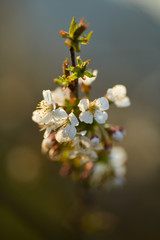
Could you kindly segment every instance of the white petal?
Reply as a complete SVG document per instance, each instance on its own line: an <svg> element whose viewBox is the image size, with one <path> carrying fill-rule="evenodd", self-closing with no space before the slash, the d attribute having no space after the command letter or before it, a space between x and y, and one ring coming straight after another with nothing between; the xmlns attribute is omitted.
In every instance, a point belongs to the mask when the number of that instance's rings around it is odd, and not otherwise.
<svg viewBox="0 0 160 240"><path fill-rule="evenodd" d="M112 138L116 141L121 141L123 138L123 133L117 130L113 135L112 133Z"/></svg>
<svg viewBox="0 0 160 240"><path fill-rule="evenodd" d="M85 129L84 131L78 132L77 131L77 135L81 135L82 136L86 135L87 131Z"/></svg>
<svg viewBox="0 0 160 240"><path fill-rule="evenodd" d="M120 99L125 97L127 92L126 87L123 85L116 85L111 89L113 89L113 93L114 95L117 99L120 98Z"/></svg>
<svg viewBox="0 0 160 240"><path fill-rule="evenodd" d="M125 166L121 166L119 167L114 169L114 170L116 177L120 177L120 178L125 176L126 174L126 167Z"/></svg>
<svg viewBox="0 0 160 240"><path fill-rule="evenodd" d="M67 127L68 127L67 132L68 132L68 136L72 141L75 136L77 132L76 128L72 125L68 124Z"/></svg>
<svg viewBox="0 0 160 240"><path fill-rule="evenodd" d="M110 109L109 108L109 104L108 100L104 97L100 97L102 98L99 98L95 100L96 106L98 106L101 111L106 110Z"/></svg>
<svg viewBox="0 0 160 240"><path fill-rule="evenodd" d="M108 117L108 114L105 112L99 111L101 110L96 110L94 116L95 120L99 123L102 124L104 124Z"/></svg>
<svg viewBox="0 0 160 240"><path fill-rule="evenodd" d="M57 103L59 104L57 105L63 105L64 103L64 94L62 90L62 88L58 87L53 91L52 90L52 94L53 100Z"/></svg>
<svg viewBox="0 0 160 240"><path fill-rule="evenodd" d="M93 137L95 138L91 139L91 145L94 147L100 143L100 141L98 137Z"/></svg>
<svg viewBox="0 0 160 240"><path fill-rule="evenodd" d="M97 77L98 73L98 70L94 70L93 73L94 76L95 74L95 77L90 78L86 76L86 79L84 80L81 78L78 79L79 83L79 84L83 84L82 83L88 86L91 85L92 81L93 83Z"/></svg>
<svg viewBox="0 0 160 240"><path fill-rule="evenodd" d="M112 88L109 88L107 91L107 96L110 101L114 102L115 100L115 98Z"/></svg>
<svg viewBox="0 0 160 240"><path fill-rule="evenodd" d="M93 71L93 75L95 75L94 79L95 78L96 79L98 74L98 70L96 69L94 70Z"/></svg>
<svg viewBox="0 0 160 240"><path fill-rule="evenodd" d="M109 158L110 162L113 167L117 167L121 166L126 162L127 158L127 154L125 150L124 149L124 148L116 146L114 147L113 147L109 156Z"/></svg>
<svg viewBox="0 0 160 240"><path fill-rule="evenodd" d="M101 146L97 146L93 149L97 150L101 151L99 150L104 150L104 147Z"/></svg>
<svg viewBox="0 0 160 240"><path fill-rule="evenodd" d="M91 142L89 138L85 136L84 136L80 138L80 141L84 148L85 148L89 149L91 146Z"/></svg>
<svg viewBox="0 0 160 240"><path fill-rule="evenodd" d="M84 111L86 112L81 112L81 114L79 116L80 121L90 124L94 123L93 122L93 116L91 112L89 111Z"/></svg>
<svg viewBox="0 0 160 240"><path fill-rule="evenodd" d="M67 137L66 133L62 127L61 130L60 128L55 136L56 140L60 143L64 142L68 140L68 135Z"/></svg>
<svg viewBox="0 0 160 240"><path fill-rule="evenodd" d="M53 111L52 115L53 113L53 118L57 121L61 121L62 119L66 119L68 115L64 109L63 108L59 108L57 109L54 111Z"/></svg>
<svg viewBox="0 0 160 240"><path fill-rule="evenodd" d="M72 125L74 126L78 126L79 124L78 120L74 114L75 113L70 113L69 116L69 120L70 120Z"/></svg>
<svg viewBox="0 0 160 240"><path fill-rule="evenodd" d="M43 90L42 95L43 93L44 100L48 102L49 104L53 104L53 109L57 108L56 107L56 104L55 103L52 96L52 92L49 90Z"/></svg>
<svg viewBox="0 0 160 240"><path fill-rule="evenodd" d="M79 85L81 85L83 81L82 77L81 79L80 77L78 80Z"/></svg>
<svg viewBox="0 0 160 240"><path fill-rule="evenodd" d="M87 99L81 99L78 105L78 106L81 112L82 111L83 112L87 110L89 106L89 100Z"/></svg>
<svg viewBox="0 0 160 240"><path fill-rule="evenodd" d="M125 97L125 98L118 100L115 101L115 104L116 106L121 108L130 106L131 105L130 100L128 97Z"/></svg>
<svg viewBox="0 0 160 240"><path fill-rule="evenodd" d="M72 159L76 158L79 153L77 150L73 150L69 153L68 157L71 159Z"/></svg>
<svg viewBox="0 0 160 240"><path fill-rule="evenodd" d="M37 110L35 110L32 115L32 121L37 122L35 123L39 123L41 119Z"/></svg>
<svg viewBox="0 0 160 240"><path fill-rule="evenodd" d="M52 127L50 126L48 127L47 127L44 133L44 138L47 138L50 134L52 130Z"/></svg>

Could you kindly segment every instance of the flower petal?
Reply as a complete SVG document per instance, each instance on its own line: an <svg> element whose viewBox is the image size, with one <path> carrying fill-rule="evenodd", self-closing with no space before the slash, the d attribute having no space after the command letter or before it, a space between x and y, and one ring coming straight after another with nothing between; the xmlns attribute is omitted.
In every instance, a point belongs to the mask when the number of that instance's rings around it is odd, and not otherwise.
<svg viewBox="0 0 160 240"><path fill-rule="evenodd" d="M50 112L44 115L44 114L43 110L36 110L33 112L32 119L33 121L39 124L44 124L45 122L45 124L49 123L52 119L52 113Z"/></svg>
<svg viewBox="0 0 160 240"><path fill-rule="evenodd" d="M86 135L87 131L85 129L84 131L78 132L77 131L77 135L81 135L82 136Z"/></svg>
<svg viewBox="0 0 160 240"><path fill-rule="evenodd" d="M111 89L110 87L107 91L107 96L110 101L113 102L115 101L115 97L113 91L112 87Z"/></svg>
<svg viewBox="0 0 160 240"><path fill-rule="evenodd" d="M72 159L76 158L79 154L80 153L76 150L72 150L69 154L68 156L71 160Z"/></svg>
<svg viewBox="0 0 160 240"><path fill-rule="evenodd" d="M102 97L95 100L96 107L97 105L98 107L101 111L106 110L110 109L109 108L109 104L108 100L104 97Z"/></svg>
<svg viewBox="0 0 160 240"><path fill-rule="evenodd" d="M78 105L78 106L80 110L80 111L84 112L88 109L89 105L89 100L87 99L81 99Z"/></svg>
<svg viewBox="0 0 160 240"><path fill-rule="evenodd" d="M94 70L93 73L94 76L95 74L95 77L90 78L86 76L86 79L84 80L81 78L78 79L79 83L79 84L83 84L82 83L88 86L91 85L92 81L93 83L97 77L98 73L98 70Z"/></svg>
<svg viewBox="0 0 160 240"><path fill-rule="evenodd" d="M89 138L85 136L82 136L80 139L80 143L82 144L83 148L85 148L89 149L91 146L91 142Z"/></svg>
<svg viewBox="0 0 160 240"><path fill-rule="evenodd" d="M52 130L52 127L50 126L48 127L46 127L46 129L44 133L44 138L47 138L50 134Z"/></svg>
<svg viewBox="0 0 160 240"><path fill-rule="evenodd" d="M113 92L113 93L115 97L115 98L120 99L125 97L127 92L126 87L123 85L116 85L112 88Z"/></svg>
<svg viewBox="0 0 160 240"><path fill-rule="evenodd" d="M60 143L64 142L68 140L68 136L66 135L66 131L64 131L64 128L60 128L55 136L55 139Z"/></svg>
<svg viewBox="0 0 160 240"><path fill-rule="evenodd" d="M68 136L72 141L75 136L77 132L76 128L72 125L69 124L67 125L68 129L67 130Z"/></svg>
<svg viewBox="0 0 160 240"><path fill-rule="evenodd" d="M91 139L91 144L93 147L97 146L100 142L100 141L98 137L95 137Z"/></svg>
<svg viewBox="0 0 160 240"><path fill-rule="evenodd" d="M64 109L63 108L60 108L56 109L56 110L52 112L54 120L56 121L60 121L60 123L63 119L63 121L66 120L66 119L68 115Z"/></svg>
<svg viewBox="0 0 160 240"><path fill-rule="evenodd" d="M124 97L126 98L120 99L115 101L115 104L116 106L121 108L130 106L131 105L129 97Z"/></svg>
<svg viewBox="0 0 160 240"><path fill-rule="evenodd" d="M69 115L69 119L72 125L74 126L78 126L79 124L78 120L74 114L75 113L70 113Z"/></svg>
<svg viewBox="0 0 160 240"><path fill-rule="evenodd" d="M56 104L55 103L52 96L52 92L49 90L43 90L42 95L43 93L44 100L48 102L49 104L53 104L53 109L57 108L56 107Z"/></svg>
<svg viewBox="0 0 160 240"><path fill-rule="evenodd" d="M79 116L80 121L90 124L94 123L93 122L93 116L91 112L89 111L84 111L86 112L81 112L81 114Z"/></svg>
<svg viewBox="0 0 160 240"><path fill-rule="evenodd" d="M101 124L104 124L108 117L108 114L105 112L99 111L101 110L96 110L94 114L94 117L97 122Z"/></svg>

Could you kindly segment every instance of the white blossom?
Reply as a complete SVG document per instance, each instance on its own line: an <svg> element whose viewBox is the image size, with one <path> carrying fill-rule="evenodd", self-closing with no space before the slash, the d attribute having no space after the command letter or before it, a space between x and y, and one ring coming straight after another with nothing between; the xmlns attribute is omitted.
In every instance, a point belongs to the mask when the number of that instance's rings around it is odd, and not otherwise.
<svg viewBox="0 0 160 240"><path fill-rule="evenodd" d="M50 90L43 90L43 92L42 92L44 100L41 101L38 105L37 110L34 111L32 116L32 120L37 123L40 124L46 124L51 121L51 120L53 116L53 112L55 111L56 107L55 101L53 99L52 94Z"/></svg>
<svg viewBox="0 0 160 240"><path fill-rule="evenodd" d="M104 97L100 97L102 98L95 99L92 103L91 101L90 103L88 99L81 99L78 105L79 108L81 112L79 116L80 121L90 124L94 123L93 122L93 117L98 123L103 124L104 124L108 117L108 114L104 111L109 109L109 104L108 100Z"/></svg>
<svg viewBox="0 0 160 240"><path fill-rule="evenodd" d="M65 99L70 99L70 92L69 88L64 89L60 87L58 87L53 91L52 92L52 96L54 101L60 106L64 106L65 104Z"/></svg>
<svg viewBox="0 0 160 240"><path fill-rule="evenodd" d="M41 149L42 153L47 153L52 146L53 146L53 142L51 138L44 138L42 141L41 145Z"/></svg>
<svg viewBox="0 0 160 240"><path fill-rule="evenodd" d="M123 165L124 165L127 160L127 154L125 150L123 150L125 149L119 146L114 146L111 150L110 154L109 155L109 160L112 167L117 168Z"/></svg>
<svg viewBox="0 0 160 240"><path fill-rule="evenodd" d="M131 105L130 100L128 96L125 95L127 95L127 91L125 86L123 85L116 85L112 88L109 88L107 91L107 95L108 99L112 102L114 102L117 107L127 107Z"/></svg>
<svg viewBox="0 0 160 240"><path fill-rule="evenodd" d="M113 147L109 155L108 162L107 161L101 162L97 162L94 166L93 171L91 177L91 184L92 184L96 186L103 184L104 187L111 187L114 185L122 185L123 181L124 183L124 179L126 172L126 168L125 163L127 159L127 155L125 151L122 147Z"/></svg>
<svg viewBox="0 0 160 240"><path fill-rule="evenodd" d="M98 70L94 70L92 73L95 77L90 78L86 76L85 79L85 80L81 78L78 79L79 84L83 84L82 83L88 86L92 84L92 81L93 83L96 79L98 74Z"/></svg>
<svg viewBox="0 0 160 240"><path fill-rule="evenodd" d="M83 136L76 136L73 141L73 149L69 154L69 158L72 159L79 158L81 163L86 163L91 161L91 162L95 161L98 157L97 150L101 150L104 148L100 146L100 143L99 138L96 137L91 140L87 137L82 135Z"/></svg>
<svg viewBox="0 0 160 240"><path fill-rule="evenodd" d="M57 130L58 130L55 137L57 141L61 143L69 140L73 140L77 132L76 128L74 127L79 125L79 123L76 117L73 113L71 113L68 115L63 108L58 108L54 115L54 119L57 124Z"/></svg>
<svg viewBox="0 0 160 240"><path fill-rule="evenodd" d="M91 177L91 184L95 185L99 185L102 181L110 172L110 168L106 162L99 162L95 164L93 170Z"/></svg>

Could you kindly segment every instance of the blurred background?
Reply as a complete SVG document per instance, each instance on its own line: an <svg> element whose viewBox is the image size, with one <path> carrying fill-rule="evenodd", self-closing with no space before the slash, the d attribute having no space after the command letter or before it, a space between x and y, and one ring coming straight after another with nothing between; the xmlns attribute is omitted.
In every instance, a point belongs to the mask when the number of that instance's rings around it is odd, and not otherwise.
<svg viewBox="0 0 160 240"><path fill-rule="evenodd" d="M160 234L160 159L159 155L160 143L159 139L160 121L160 96L159 92L160 86L160 0L83 0L79 1L49 0L0 0L0 26L1 30L0 45L0 100L1 104L0 111L0 211L0 239L6 240L15 239L31 240L56 239L108 239L112 240L157 239ZM58 167L41 154L40 147L43 133L39 133L36 124L31 121L32 112L42 97L41 93L43 89L55 89L52 79L62 74L61 65L62 61L69 56L69 52L59 34L59 29L67 30L73 15L78 22L82 16L90 23L89 30L95 30L90 45L82 48L81 55L83 60L91 59L90 68L99 70L98 78L93 85L92 98L99 97L105 94L106 89L118 83L126 85L132 104L131 108L122 109L112 108L109 112L109 122L123 125L127 131L127 135L121 145L125 147L128 155L126 183L123 187L113 189L109 191L101 190L92 191L93 201L91 210L92 214L83 220L84 233L79 233L70 226L69 222L76 199L75 184L67 179L62 179L58 174ZM103 224L99 223L103 217ZM91 221L94 227L90 226Z"/></svg>

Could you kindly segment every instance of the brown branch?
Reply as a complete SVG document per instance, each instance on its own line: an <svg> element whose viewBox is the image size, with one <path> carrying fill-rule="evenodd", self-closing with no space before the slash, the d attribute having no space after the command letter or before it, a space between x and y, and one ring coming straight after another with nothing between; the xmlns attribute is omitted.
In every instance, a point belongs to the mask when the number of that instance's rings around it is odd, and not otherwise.
<svg viewBox="0 0 160 240"><path fill-rule="evenodd" d="M78 79L75 79L69 86L70 91L71 89L71 98L76 98L74 97L78 98ZM70 50L71 60L73 68L74 67L76 66L75 59L75 53L73 47L71 47Z"/></svg>

